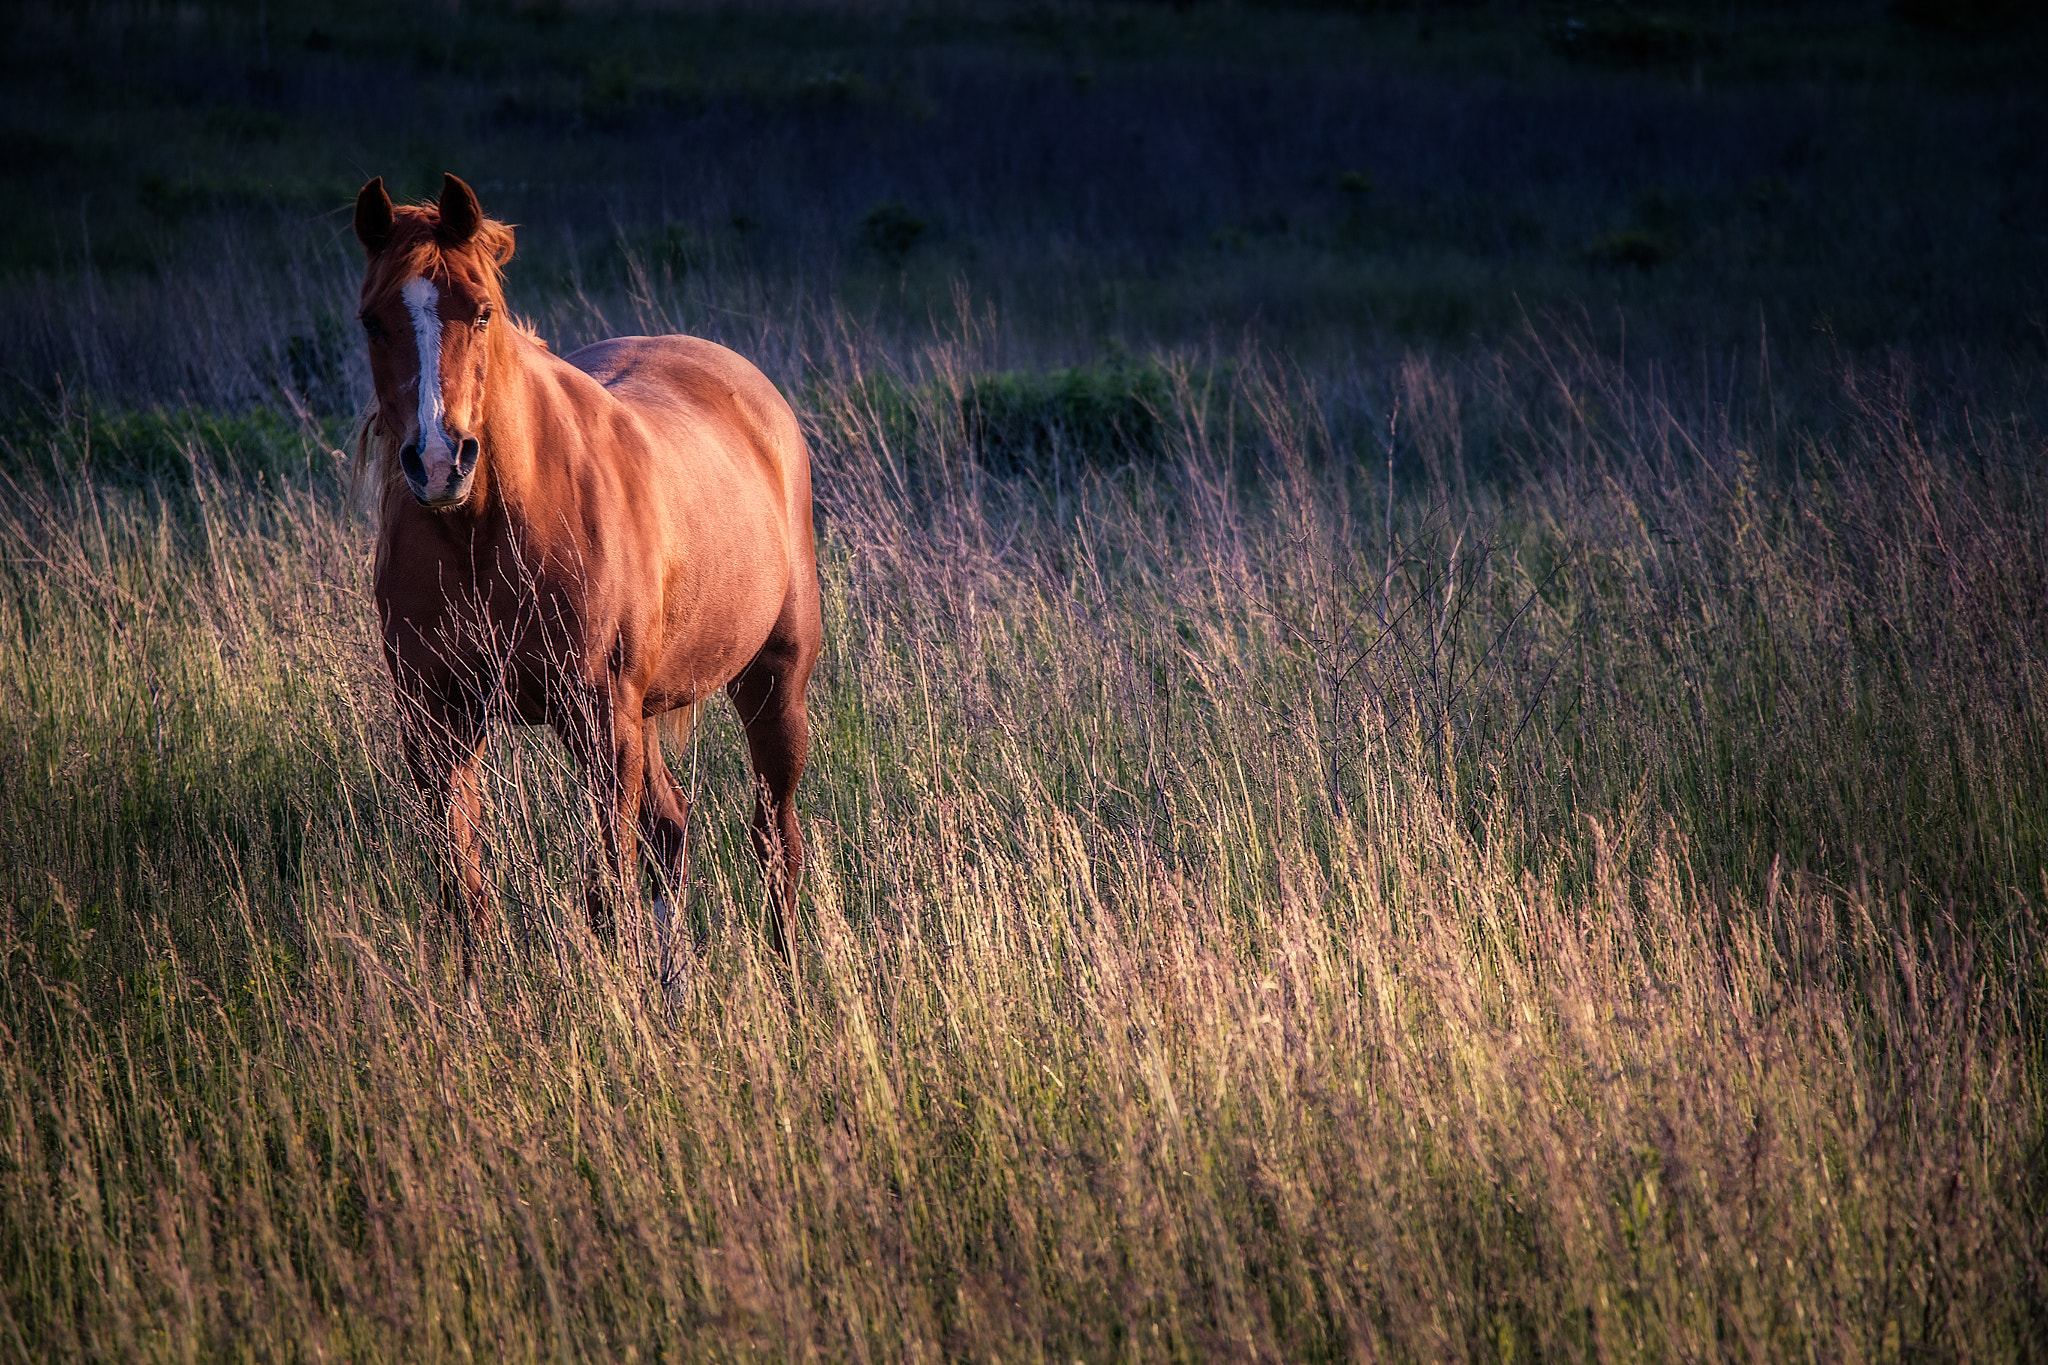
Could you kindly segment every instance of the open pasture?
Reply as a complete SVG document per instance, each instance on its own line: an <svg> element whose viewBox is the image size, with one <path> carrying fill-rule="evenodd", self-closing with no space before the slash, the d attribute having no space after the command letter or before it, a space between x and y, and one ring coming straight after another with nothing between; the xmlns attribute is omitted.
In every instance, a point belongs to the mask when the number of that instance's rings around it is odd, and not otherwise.
<svg viewBox="0 0 2048 1365"><path fill-rule="evenodd" d="M2036 1360L2048 1330L2043 999L2048 980L2048 539L2042 322L2039 32L1992 4L1931 18L1916 6L1012 7L772 6L28 9L8 22L9 203L0 278L0 1350L30 1359ZM578 773L544 732L503 732L487 752L488 872L509 911L464 1005L368 600L372 528L343 455L365 387L347 206L369 173L425 196L447 168L520 228L507 302L560 351L614 332L691 330L748 354L791 398L813 451L825 620L801 806L810 853L791 972L768 950L739 727L721 704L668 761L698 795L687 915L707 940L686 994L665 998L634 923L605 945L584 930L581 870L598 835Z"/></svg>

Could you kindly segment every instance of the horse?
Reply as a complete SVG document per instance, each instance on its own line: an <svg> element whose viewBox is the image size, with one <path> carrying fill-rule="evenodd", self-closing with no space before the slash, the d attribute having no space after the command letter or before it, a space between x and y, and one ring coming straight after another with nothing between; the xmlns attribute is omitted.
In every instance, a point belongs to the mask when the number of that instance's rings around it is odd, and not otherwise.
<svg viewBox="0 0 2048 1365"><path fill-rule="evenodd" d="M768 378L731 349L684 335L610 338L561 357L505 314L503 268L514 252L513 229L485 216L472 188L449 173L437 203L396 207L379 176L360 189L353 227L367 257L359 310L375 393L359 438L358 468L373 468L379 514L373 589L409 770L437 828L444 904L458 902L463 976L473 987L478 934L499 912L483 873L480 774L485 742L499 720L549 725L578 762L597 808L603 844L585 872L585 916L600 937L615 928L614 902L638 895L641 844L655 868L662 933L686 878L688 801L662 757L661 732L694 720L697 703L722 687L739 714L757 789L750 837L768 883L768 938L786 966L804 857L794 798L808 757L807 685L823 641L808 448L792 408Z"/></svg>

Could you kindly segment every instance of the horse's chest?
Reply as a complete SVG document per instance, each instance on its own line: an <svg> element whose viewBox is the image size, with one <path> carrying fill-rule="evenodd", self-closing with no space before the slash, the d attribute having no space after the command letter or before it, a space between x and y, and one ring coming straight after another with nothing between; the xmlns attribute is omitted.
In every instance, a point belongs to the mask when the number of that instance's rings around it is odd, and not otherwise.
<svg viewBox="0 0 2048 1365"><path fill-rule="evenodd" d="M552 571L504 550L474 555L386 554L379 565L377 593L387 647L400 671L430 687L500 694L522 714L538 718L547 696L590 671L592 656L610 648L605 623L593 619L592 595L582 576Z"/></svg>

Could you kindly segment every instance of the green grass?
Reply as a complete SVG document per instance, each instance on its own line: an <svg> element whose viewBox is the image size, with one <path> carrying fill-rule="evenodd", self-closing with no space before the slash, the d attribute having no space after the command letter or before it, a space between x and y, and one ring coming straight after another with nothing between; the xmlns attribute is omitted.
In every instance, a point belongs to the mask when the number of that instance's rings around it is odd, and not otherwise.
<svg viewBox="0 0 2048 1365"><path fill-rule="evenodd" d="M287 480L328 473L347 437L347 422L263 406L239 410L211 410L194 406L124 409L87 400L75 405L25 414L13 421L8 434L10 466L34 477L81 478L114 486L163 485L187 491L211 478L237 483Z"/></svg>
<svg viewBox="0 0 2048 1365"><path fill-rule="evenodd" d="M1255 351L1203 370L1171 357L1128 362L1157 420L1153 460L1068 449L1057 481L991 468L960 395L1066 391L1077 379L975 378L962 342L899 368L875 359L820 370L804 402L819 468L827 632L804 809L815 852L794 978L763 955L736 729L721 713L701 735L694 910L712 930L689 993L670 1011L635 931L601 948L579 926L587 811L552 739L509 735L492 750L492 871L512 908L470 1010L446 960L367 605L367 527L324 473L234 483L228 428L200 423L190 482L141 485L12 456L0 598L1 927L0 1332L22 1355L143 1358L1339 1358L2028 1358L2041 1323L2041 986L2048 835L2044 509L2029 431L1916 414L1904 372L1836 376L1844 424L1824 439L1699 426L1690 405L1547 333L1488 373L1414 358L1397 374L1396 499L1373 426ZM1493 430L1525 472L1486 474L1462 449Z"/></svg>

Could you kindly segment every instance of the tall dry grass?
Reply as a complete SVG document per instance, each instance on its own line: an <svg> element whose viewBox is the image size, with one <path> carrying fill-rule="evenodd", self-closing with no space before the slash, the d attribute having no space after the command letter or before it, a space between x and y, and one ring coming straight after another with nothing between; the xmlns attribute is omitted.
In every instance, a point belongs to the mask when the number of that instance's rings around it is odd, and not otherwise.
<svg viewBox="0 0 2048 1365"><path fill-rule="evenodd" d="M21 473L5 497L1 706L0 1339L22 1357L212 1358L2033 1359L2043 1328L2041 989L2048 577L2036 431L1929 411L1904 372L1844 375L1841 423L1780 433L1690 390L1537 335L1488 364L1316 382L1260 358L1172 363L1164 459L1103 470L1068 450L1035 475L996 476L973 447L970 341L894 370L850 350L814 376L805 405L818 461L828 635L804 805L815 852L796 974L763 954L735 729L721 716L675 764L701 791L692 910L709 936L688 992L671 1010L635 936L601 947L577 928L587 815L552 741L510 736L493 750L493 870L512 910L472 1013L442 960L366 604L367 529L322 480L240 480L197 455L186 488Z"/></svg>

